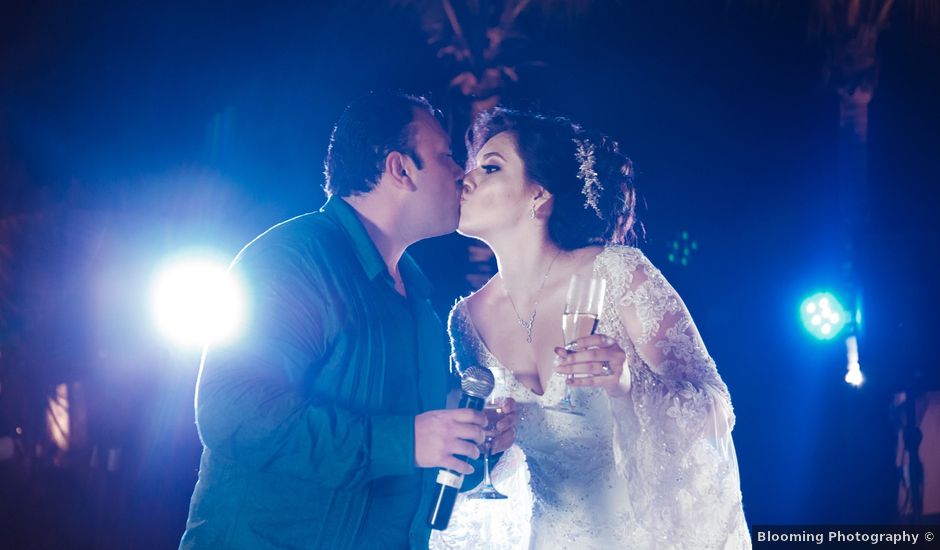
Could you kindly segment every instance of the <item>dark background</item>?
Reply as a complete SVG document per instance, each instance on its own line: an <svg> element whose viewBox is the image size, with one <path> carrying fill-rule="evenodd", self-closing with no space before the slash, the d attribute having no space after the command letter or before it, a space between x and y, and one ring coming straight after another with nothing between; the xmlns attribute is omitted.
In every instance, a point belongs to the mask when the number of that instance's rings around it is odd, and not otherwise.
<svg viewBox="0 0 940 550"><path fill-rule="evenodd" d="M229 257L269 225L322 205L322 163L331 126L347 102L370 89L397 88L424 94L447 107L449 74L418 25L423 2L245 3L6 2L0 10L0 289L4 324L0 329L0 437L22 428L25 449L37 441L45 400L57 383L78 383L83 389L88 431L84 445L55 460L0 461L0 545L7 547L174 547L182 531L200 454L191 411L198 354L171 349L154 333L146 306L147 287L163 259L184 248L209 248ZM931 12L897 8L878 43L880 77L870 109L867 180L870 218L855 234L854 278L864 300L859 339L866 384L856 390L844 382L845 348L841 341L815 342L802 328L797 311L802 298L820 288L844 288L845 237L841 217L838 97L823 80L826 39L810 32L813 2L582 2L568 15L519 19L542 66L527 68L502 100L560 112L616 136L637 167L646 239L640 245L684 296L731 392L738 420L735 434L747 519L751 524L896 522L895 432L889 413L894 392L937 389L936 323L940 236L935 188L940 180L940 26ZM413 250L437 285L436 302L443 316L454 299L471 289L464 280L466 240L453 236L420 243ZM668 246L684 230L701 245L686 267L667 261ZM121 465L110 472L100 465L107 448L121 449Z"/></svg>

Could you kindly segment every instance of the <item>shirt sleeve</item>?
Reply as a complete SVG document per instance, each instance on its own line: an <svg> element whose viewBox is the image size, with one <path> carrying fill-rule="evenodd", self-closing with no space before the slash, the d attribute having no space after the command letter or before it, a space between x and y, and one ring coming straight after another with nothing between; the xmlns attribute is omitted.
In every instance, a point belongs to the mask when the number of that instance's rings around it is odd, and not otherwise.
<svg viewBox="0 0 940 550"><path fill-rule="evenodd" d="M246 290L250 321L247 330L237 343L208 350L203 356L197 388L196 417L200 436L205 446L215 453L251 469L273 472L313 480L332 488L360 486L382 476L410 474L414 471L414 417L373 415L339 406L327 398L316 399L303 390L328 352L338 327L336 307L325 290L324 271L316 266L315 258L302 255L290 246L269 246L257 252L240 255L231 269Z"/></svg>

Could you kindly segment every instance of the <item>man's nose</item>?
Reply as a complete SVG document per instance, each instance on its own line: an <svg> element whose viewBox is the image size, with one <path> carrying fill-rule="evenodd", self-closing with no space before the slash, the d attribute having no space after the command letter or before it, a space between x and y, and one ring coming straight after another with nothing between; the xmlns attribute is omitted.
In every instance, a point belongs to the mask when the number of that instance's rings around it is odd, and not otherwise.
<svg viewBox="0 0 940 550"><path fill-rule="evenodd" d="M464 171L456 162L452 162L452 172L456 180L462 180L464 176Z"/></svg>

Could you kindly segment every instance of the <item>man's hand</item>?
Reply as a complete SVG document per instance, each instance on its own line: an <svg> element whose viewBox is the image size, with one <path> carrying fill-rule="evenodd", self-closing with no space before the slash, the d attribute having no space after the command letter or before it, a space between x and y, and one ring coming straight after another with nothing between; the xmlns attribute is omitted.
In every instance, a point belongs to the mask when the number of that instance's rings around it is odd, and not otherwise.
<svg viewBox="0 0 940 550"><path fill-rule="evenodd" d="M415 461L418 467L427 468L447 468L465 475L473 474L474 470L468 463L453 456L462 455L474 460L480 456L479 444L483 443L485 439L484 429L487 423L485 415L481 412L470 409L455 409L451 410L433 410L415 416Z"/></svg>
<svg viewBox="0 0 940 550"><path fill-rule="evenodd" d="M519 411L516 402L511 398L506 397L503 401L501 405L504 415L497 424L493 434L493 440L491 444L491 453L496 454L500 453L511 447L514 442L516 431L516 427L519 421Z"/></svg>

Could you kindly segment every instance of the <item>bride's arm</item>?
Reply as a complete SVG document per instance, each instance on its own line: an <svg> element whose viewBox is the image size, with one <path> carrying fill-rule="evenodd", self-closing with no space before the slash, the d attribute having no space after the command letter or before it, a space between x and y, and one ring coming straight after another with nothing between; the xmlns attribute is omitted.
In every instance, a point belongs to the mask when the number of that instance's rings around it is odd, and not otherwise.
<svg viewBox="0 0 940 550"><path fill-rule="evenodd" d="M626 275L626 287L617 304L621 322L638 355L649 368L650 376L638 376L637 365L633 369L634 382L630 392L639 409L646 409L646 414L639 415L642 424L644 415L650 421L656 417L671 431L676 431L685 438L698 435L720 438L728 434L733 426L734 418L727 389L720 377L685 304L662 274L647 258L637 251L636 261Z"/></svg>
<svg viewBox="0 0 940 550"><path fill-rule="evenodd" d="M685 304L660 272L637 249L613 249L604 260L605 275L610 290L608 306L616 308L616 316L609 316L607 326L626 350L632 382L628 396L609 398L613 420L613 451L618 473L627 481L637 521L666 543L680 547L745 547L747 537L740 512L741 495L736 456L731 435L734 418L727 389L706 349Z"/></svg>

